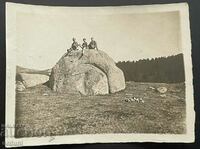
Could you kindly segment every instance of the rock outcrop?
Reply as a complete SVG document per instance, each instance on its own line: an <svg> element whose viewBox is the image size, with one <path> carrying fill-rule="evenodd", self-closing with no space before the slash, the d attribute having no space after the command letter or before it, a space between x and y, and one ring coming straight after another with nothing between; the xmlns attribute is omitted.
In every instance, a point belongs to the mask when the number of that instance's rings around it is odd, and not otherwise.
<svg viewBox="0 0 200 150"><path fill-rule="evenodd" d="M49 76L41 74L37 74L23 73L18 73L16 78L18 78L15 80L19 81L24 84L25 88L31 87L41 84L45 83L49 80Z"/></svg>
<svg viewBox="0 0 200 150"><path fill-rule="evenodd" d="M114 93L119 91L125 89L125 81L123 72L116 66L114 61L105 52L98 50L84 50L84 52L76 50L78 51L73 51L69 53L64 54L61 58L53 68L50 76L49 83L50 87L55 91L62 92L79 92L84 95L92 95L103 94Z"/></svg>
<svg viewBox="0 0 200 150"><path fill-rule="evenodd" d="M35 86L41 84L42 84L48 81L49 80L49 76L40 74L35 74L23 73L18 74L20 75L23 82L26 88Z"/></svg>
<svg viewBox="0 0 200 150"><path fill-rule="evenodd" d="M46 83L49 79L50 73L51 73L51 69L42 70L38 70L25 68L18 66L16 68L16 90L18 91L22 91L26 89L26 88L33 87L40 84Z"/></svg>

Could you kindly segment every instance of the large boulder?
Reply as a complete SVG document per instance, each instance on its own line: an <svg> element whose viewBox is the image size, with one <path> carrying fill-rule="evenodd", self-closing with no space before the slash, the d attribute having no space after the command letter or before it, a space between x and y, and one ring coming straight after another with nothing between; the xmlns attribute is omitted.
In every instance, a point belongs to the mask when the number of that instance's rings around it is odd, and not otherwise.
<svg viewBox="0 0 200 150"><path fill-rule="evenodd" d="M99 69L89 64L81 64L76 67L77 68L72 68L68 74L65 74L61 72L58 73L60 74L56 74L53 70L51 78L52 77L54 77L54 83L56 84L52 84L52 89L55 91L63 93L70 93L79 92L84 95L90 95L107 94L109 91L108 87L108 83L106 75ZM56 68L56 70L58 69L60 68Z"/></svg>
<svg viewBox="0 0 200 150"><path fill-rule="evenodd" d="M114 61L105 52L98 50L84 50L84 54L82 51L73 51L69 53L64 54L61 58L53 68L49 79L50 87L55 91L62 92L77 91L84 95L92 95L103 94L114 93L119 91L125 89L125 81L123 72L116 66Z"/></svg>

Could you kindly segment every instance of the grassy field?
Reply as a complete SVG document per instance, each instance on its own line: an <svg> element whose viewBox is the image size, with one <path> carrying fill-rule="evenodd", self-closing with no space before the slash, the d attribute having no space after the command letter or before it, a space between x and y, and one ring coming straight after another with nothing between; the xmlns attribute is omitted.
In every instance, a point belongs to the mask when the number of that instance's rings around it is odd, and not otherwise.
<svg viewBox="0 0 200 150"><path fill-rule="evenodd" d="M33 88L30 88L16 94L16 137L29 137L38 136L82 134L111 133L164 133L181 134L185 133L186 126L185 125L185 118L186 112L185 107L185 87L184 83L175 84L153 83L148 83L126 82L126 90L113 94L98 96L82 96L78 94L61 94L51 91L46 85L40 85ZM162 97L160 93L150 88L151 87L155 87L164 86L168 88L166 95ZM124 100L131 95L135 97L143 99L144 103L134 101L128 102Z"/></svg>

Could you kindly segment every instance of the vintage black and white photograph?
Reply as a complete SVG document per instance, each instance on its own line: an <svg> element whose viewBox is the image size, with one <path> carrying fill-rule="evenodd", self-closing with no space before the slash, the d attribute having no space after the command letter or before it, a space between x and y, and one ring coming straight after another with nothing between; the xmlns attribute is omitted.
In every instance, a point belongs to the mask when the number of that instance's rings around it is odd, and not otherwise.
<svg viewBox="0 0 200 150"><path fill-rule="evenodd" d="M38 6L21 4L7 3L6 21L7 31L7 78L6 121L9 128L5 131L9 134L12 129L12 135L6 138L8 148L10 141L20 142L18 146L31 145L75 143L84 143L131 142L194 142L194 119L192 73L191 52L188 8L187 3L162 5L97 7L68 7Z"/></svg>

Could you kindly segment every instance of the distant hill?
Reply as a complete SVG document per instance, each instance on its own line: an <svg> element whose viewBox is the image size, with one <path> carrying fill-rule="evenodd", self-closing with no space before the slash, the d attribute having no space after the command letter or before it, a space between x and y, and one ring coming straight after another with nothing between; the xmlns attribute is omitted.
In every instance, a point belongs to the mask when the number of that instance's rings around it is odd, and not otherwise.
<svg viewBox="0 0 200 150"><path fill-rule="evenodd" d="M23 73L38 74L48 75L49 76L51 72L51 69L42 70L30 69L19 66L16 66L16 74Z"/></svg>
<svg viewBox="0 0 200 150"><path fill-rule="evenodd" d="M183 54L177 54L179 55L175 55L166 57L161 57L153 59L144 59L137 61L121 61L117 63L117 66L121 69L123 70L125 77L126 81L146 82L155 82L172 83L183 82L185 81L184 64L183 58Z"/></svg>

